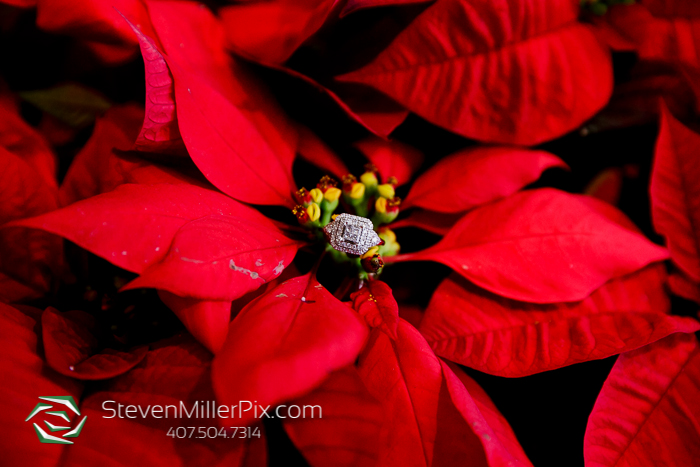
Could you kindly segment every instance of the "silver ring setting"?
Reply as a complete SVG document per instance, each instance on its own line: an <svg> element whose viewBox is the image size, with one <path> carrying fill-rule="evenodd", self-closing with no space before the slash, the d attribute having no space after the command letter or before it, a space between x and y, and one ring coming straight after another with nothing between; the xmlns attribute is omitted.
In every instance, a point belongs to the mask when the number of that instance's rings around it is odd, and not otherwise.
<svg viewBox="0 0 700 467"><path fill-rule="evenodd" d="M328 238L329 242L333 248L339 251L355 255L362 255L368 251L371 247L379 245L383 242L374 230L372 222L366 218L345 213L339 215L323 229Z"/></svg>

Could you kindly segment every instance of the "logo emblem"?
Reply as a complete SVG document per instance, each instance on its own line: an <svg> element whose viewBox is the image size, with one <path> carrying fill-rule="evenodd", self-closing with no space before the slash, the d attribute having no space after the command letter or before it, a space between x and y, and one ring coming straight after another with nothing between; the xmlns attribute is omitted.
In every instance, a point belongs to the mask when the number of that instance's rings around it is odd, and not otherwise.
<svg viewBox="0 0 700 467"><path fill-rule="evenodd" d="M41 427L38 423L34 422L33 425L40 442L52 444L73 444L73 441L64 438L77 438L79 435L85 423L87 416L83 417L76 427L71 429L71 418L68 411L80 416L80 411L72 396L54 396L52 397L39 397L39 399L52 403L39 402L31 412L24 422L28 421L41 412L52 417L51 421L44 419L44 423L49 432L55 434L50 434ZM56 409L53 404L57 404Z"/></svg>

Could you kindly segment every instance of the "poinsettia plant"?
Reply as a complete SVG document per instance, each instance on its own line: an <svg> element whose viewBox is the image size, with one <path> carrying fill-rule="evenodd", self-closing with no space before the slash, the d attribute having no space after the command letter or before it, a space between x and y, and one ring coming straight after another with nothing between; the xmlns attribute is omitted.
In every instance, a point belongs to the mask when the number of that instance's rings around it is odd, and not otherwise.
<svg viewBox="0 0 700 467"><path fill-rule="evenodd" d="M700 9L675 0L643 0L636 3L598 0L264 0L200 3L187 0L2 0L0 27L12 45L0 83L0 300L2 352L3 451L10 465L191 465L431 466L478 465L692 466L700 459L700 326L696 312L700 297L700 136L696 131L700 75L695 38ZM530 416L528 398L551 390L540 374L583 383L592 392L559 395L565 407L583 412L583 426L545 428ZM72 396L86 429L29 423L37 398ZM206 417L167 418L148 411L168 404L207 407ZM557 455L542 432L579 433ZM139 409L110 417L106 401ZM82 434L73 444L55 434L70 428ZM319 407L321 416L306 416L306 407Z"/></svg>

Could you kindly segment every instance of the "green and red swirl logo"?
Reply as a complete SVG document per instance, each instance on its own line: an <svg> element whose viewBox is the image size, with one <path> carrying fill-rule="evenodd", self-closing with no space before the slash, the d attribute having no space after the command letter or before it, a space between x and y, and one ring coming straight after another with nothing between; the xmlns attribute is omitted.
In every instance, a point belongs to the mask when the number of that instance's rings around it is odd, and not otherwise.
<svg viewBox="0 0 700 467"><path fill-rule="evenodd" d="M43 402L39 402L34 408L24 422L31 420L39 414L47 416L43 421L46 430L42 427L41 423L33 422L33 426L40 442L52 444L73 444L73 441L64 438L77 438L82 430L88 416L84 416L73 428L72 415L80 417L80 411L72 396L53 396L51 397L39 397Z"/></svg>

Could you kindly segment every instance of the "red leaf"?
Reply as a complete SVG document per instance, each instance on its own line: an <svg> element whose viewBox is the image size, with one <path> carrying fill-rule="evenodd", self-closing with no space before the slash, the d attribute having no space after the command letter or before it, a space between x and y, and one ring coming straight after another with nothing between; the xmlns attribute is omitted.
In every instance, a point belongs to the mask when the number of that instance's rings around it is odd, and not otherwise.
<svg viewBox="0 0 700 467"><path fill-rule="evenodd" d="M186 156L187 152L180 131L176 111L174 85L172 75L163 56L158 49L156 44L130 23L137 37L144 63L146 87L145 112L141 129L133 143L133 148L140 151L174 155L175 156Z"/></svg>
<svg viewBox="0 0 700 467"><path fill-rule="evenodd" d="M235 80L230 59L225 53L220 26L208 10L189 2L154 2L149 4L154 26L169 55L161 54L153 41L132 27L140 42L145 59L155 51L164 59L173 78L179 131L192 159L205 176L218 188L237 199L256 204L293 204L291 193L295 187L290 174L294 153L288 142L288 124L282 121L277 108L272 105L269 97L253 100L261 91L247 86L243 79ZM178 46L187 43L188 47Z"/></svg>
<svg viewBox="0 0 700 467"><path fill-rule="evenodd" d="M174 237L181 227L196 219L214 215L242 218L272 228L270 221L257 211L216 192L185 184L175 185L162 184L156 185L144 185L127 184L117 187L114 191L83 200L62 209L16 223L25 226L48 231L60 235L120 267L140 274L149 266L165 258ZM233 243L228 238L226 244Z"/></svg>
<svg viewBox="0 0 700 467"><path fill-rule="evenodd" d="M39 28L55 34L66 34L88 42L97 46L97 58L103 57L100 51L107 47L113 51L107 58L106 63L114 63L113 54L117 51L121 52L118 57L123 61L136 54L136 42L129 27L119 15L123 15L149 35L151 27L147 12L142 2L138 0L113 0L108 2L84 0L80 1L70 0L42 0L37 3L37 16L36 21Z"/></svg>
<svg viewBox="0 0 700 467"><path fill-rule="evenodd" d="M463 394L456 394L454 381L450 381L449 369L443 367L420 334L402 319L398 327L398 339L394 342L384 334L375 329L370 336L370 341L360 357L358 370L368 390L384 406L384 421L380 441L381 450L378 466L425 466L456 465L468 458L471 466L488 466L485 453L480 440L471 429L469 419L464 417Z"/></svg>
<svg viewBox="0 0 700 467"><path fill-rule="evenodd" d="M446 235L451 229L462 217L464 213L450 214L446 214L420 209L413 209L407 217L399 220L391 224L391 230L406 227L416 227L441 236Z"/></svg>
<svg viewBox="0 0 700 467"><path fill-rule="evenodd" d="M656 231L665 237L673 262L691 279L696 283L700 282L700 232L697 228L700 224L700 168L697 163L697 155L700 150L700 136L684 126L674 118L662 104L661 126L655 149L655 155L650 186L651 206L653 223Z"/></svg>
<svg viewBox="0 0 700 467"><path fill-rule="evenodd" d="M24 422L40 400L36 396L71 395L78 401L83 387L81 382L62 376L51 369L39 355L41 345L35 329L39 324L40 310L30 314L21 312L14 308L0 303L0 340L7 349L0 353L0 364L4 377L0 379L0 409L3 414L3 422L0 428L0 449L3 453L3 463L18 467L29 466L57 465L64 451L60 445L40 445L31 424Z"/></svg>
<svg viewBox="0 0 700 467"><path fill-rule="evenodd" d="M79 200L110 191L123 183L185 183L186 177L168 169L162 168L144 160L118 156L113 153L114 149L125 150L131 147L143 122L143 110L133 105L112 107L103 117L98 117L92 136L74 159L61 185L59 193L62 205L67 205Z"/></svg>
<svg viewBox="0 0 700 467"><path fill-rule="evenodd" d="M168 253L161 261L148 267L140 276L123 288L123 290L148 287L169 291L177 295L207 300L222 301L233 300L278 277L287 265L291 264L297 251L304 243L285 237L277 228L253 220L225 215L211 215L188 222L176 232Z"/></svg>
<svg viewBox="0 0 700 467"><path fill-rule="evenodd" d="M0 294L0 301L13 301L33 298L49 290L52 275L59 272L62 265L62 243L60 239L44 232L39 232L20 227L0 229L0 280L3 284ZM19 219L47 212L57 208L57 191L54 185L49 185L34 167L20 157L0 147L0 225Z"/></svg>
<svg viewBox="0 0 700 467"><path fill-rule="evenodd" d="M227 335L231 312L231 301L207 301L186 297L181 297L163 290L159 290L158 294L161 299L177 316L183 323L190 333L201 343L214 354L221 350Z"/></svg>
<svg viewBox="0 0 700 467"><path fill-rule="evenodd" d="M663 0L659 1L644 1L634 5L626 5L612 8L604 17L614 29L636 46L636 51L640 59L647 61L659 61L678 64L695 68L700 67L700 59L697 52L700 42L697 35L700 30L700 8L692 2L680 2L672 0Z"/></svg>
<svg viewBox="0 0 700 467"><path fill-rule="evenodd" d="M98 341L93 334L95 326L94 318L87 313L76 311L61 313L50 307L43 312L41 319L44 351L48 365L60 374L82 380L92 380L109 379L127 372L141 361L145 356L148 350L148 346L142 346L127 352L106 349L99 353L95 353L98 348Z"/></svg>
<svg viewBox="0 0 700 467"><path fill-rule="evenodd" d="M348 0L340 14L341 17L362 9L398 5L405 5L419 3L425 3L434 0Z"/></svg>
<svg viewBox="0 0 700 467"><path fill-rule="evenodd" d="M440 361L450 395L456 407L480 439L490 466L532 465L517 440L511 428L505 418L499 411L482 388L456 365Z"/></svg>
<svg viewBox="0 0 700 467"><path fill-rule="evenodd" d="M404 209L416 206L444 213L452 213L463 212L475 207L510 195L538 179L543 171L553 167L569 168L562 160L548 152L504 147L478 147L465 149L443 159L429 169L417 179L402 206Z"/></svg>
<svg viewBox="0 0 700 467"><path fill-rule="evenodd" d="M370 327L379 329L393 339L397 339L397 328L399 320L399 308L393 296L391 288L385 283L377 280L369 281L366 286L351 295L354 309L362 316Z"/></svg>
<svg viewBox="0 0 700 467"><path fill-rule="evenodd" d="M299 140L297 149L300 156L305 160L315 165L328 173L338 178L350 173L344 163L317 135L307 128L300 125L298 127Z"/></svg>
<svg viewBox="0 0 700 467"><path fill-rule="evenodd" d="M287 60L302 43L316 32L323 24L333 8L339 2L323 0L276 0L269 2L247 2L220 8L219 14L225 26L227 39L232 50L246 57L262 63L281 64Z"/></svg>
<svg viewBox="0 0 700 467"><path fill-rule="evenodd" d="M677 295L700 304L700 289L699 284L690 279L681 272L680 271L676 271L669 276L668 281L669 288L673 294Z"/></svg>
<svg viewBox="0 0 700 467"><path fill-rule="evenodd" d="M490 374L509 377L520 377L585 361L604 358L643 346L677 332L694 332L700 328L696 320L668 315L668 304L660 267L646 268L638 273L610 281L584 300L577 302L542 305L520 302L493 295L457 277L448 278L437 289L419 328L437 355Z"/></svg>
<svg viewBox="0 0 700 467"><path fill-rule="evenodd" d="M437 245L422 251L386 258L387 262L416 260L441 262L476 284L494 293L518 300L540 303L549 303L580 300L612 278L633 272L650 263L668 258L666 250L651 243L640 234L620 225L611 216L625 217L611 206L588 197L572 195L552 189L539 189L519 193L500 201L480 207L466 214Z"/></svg>
<svg viewBox="0 0 700 467"><path fill-rule="evenodd" d="M700 424L700 349L694 335L675 334L653 344L620 356L604 384L589 418L584 441L584 457L587 466L686 466L694 465L700 457L700 433L697 428Z"/></svg>
<svg viewBox="0 0 700 467"><path fill-rule="evenodd" d="M65 465L95 465L95 452L99 453L100 465L113 466L138 465L161 466L201 465L242 467L255 458L260 462L251 465L265 465L265 453L264 438L245 441L237 439L209 438L197 438L200 434L197 428L202 427L205 432L217 423L212 416L214 397L210 381L211 354L188 335L156 343L140 364L128 373L109 381L82 400L81 411L88 419L77 443L64 453ZM200 415L173 417L173 405L179 413L181 401L189 412L197 401ZM112 412L104 408L117 410L117 404L137 406L137 412L129 412L132 418L125 417L125 406L121 410L122 418L115 416L111 418ZM174 431L183 426L188 435L194 427L191 437L171 440L166 434L171 427ZM138 410L147 410L160 406L169 412L169 418L164 418L164 411L143 418ZM209 418L203 415L209 406ZM112 432L119 436L104 436Z"/></svg>
<svg viewBox="0 0 700 467"><path fill-rule="evenodd" d="M407 183L413 178L413 174L416 172L423 162L423 154L418 150L412 147L397 141L388 141L375 137L370 137L354 143L354 146L364 154L370 162L374 164L382 177L382 181L386 184L388 177L396 177L399 185Z"/></svg>
<svg viewBox="0 0 700 467"><path fill-rule="evenodd" d="M378 458L380 430L383 422L381 405L370 395L353 365L332 373L318 389L294 401L295 405L317 411L312 419L308 410L305 416L295 419L287 418L283 420L283 425L290 438L312 467L374 466Z"/></svg>
<svg viewBox="0 0 700 467"><path fill-rule="evenodd" d="M213 381L218 400L224 404L236 404L242 400L256 401L263 406L277 404L303 395L320 385L330 372L352 364L366 341L367 332L366 327L352 309L335 298L310 274L288 281L250 303L231 323L227 339L222 350L215 358L213 368ZM239 423L247 424L254 419L254 413L243 413Z"/></svg>
<svg viewBox="0 0 700 467"><path fill-rule="evenodd" d="M431 122L464 136L483 141L530 145L558 137L576 128L605 105L612 91L612 74L610 54L588 26L578 23L578 3L568 0L549 1L543 0L483 0L468 2L460 0L440 0L426 9L371 64L337 79L367 84L385 93L407 108Z"/></svg>

